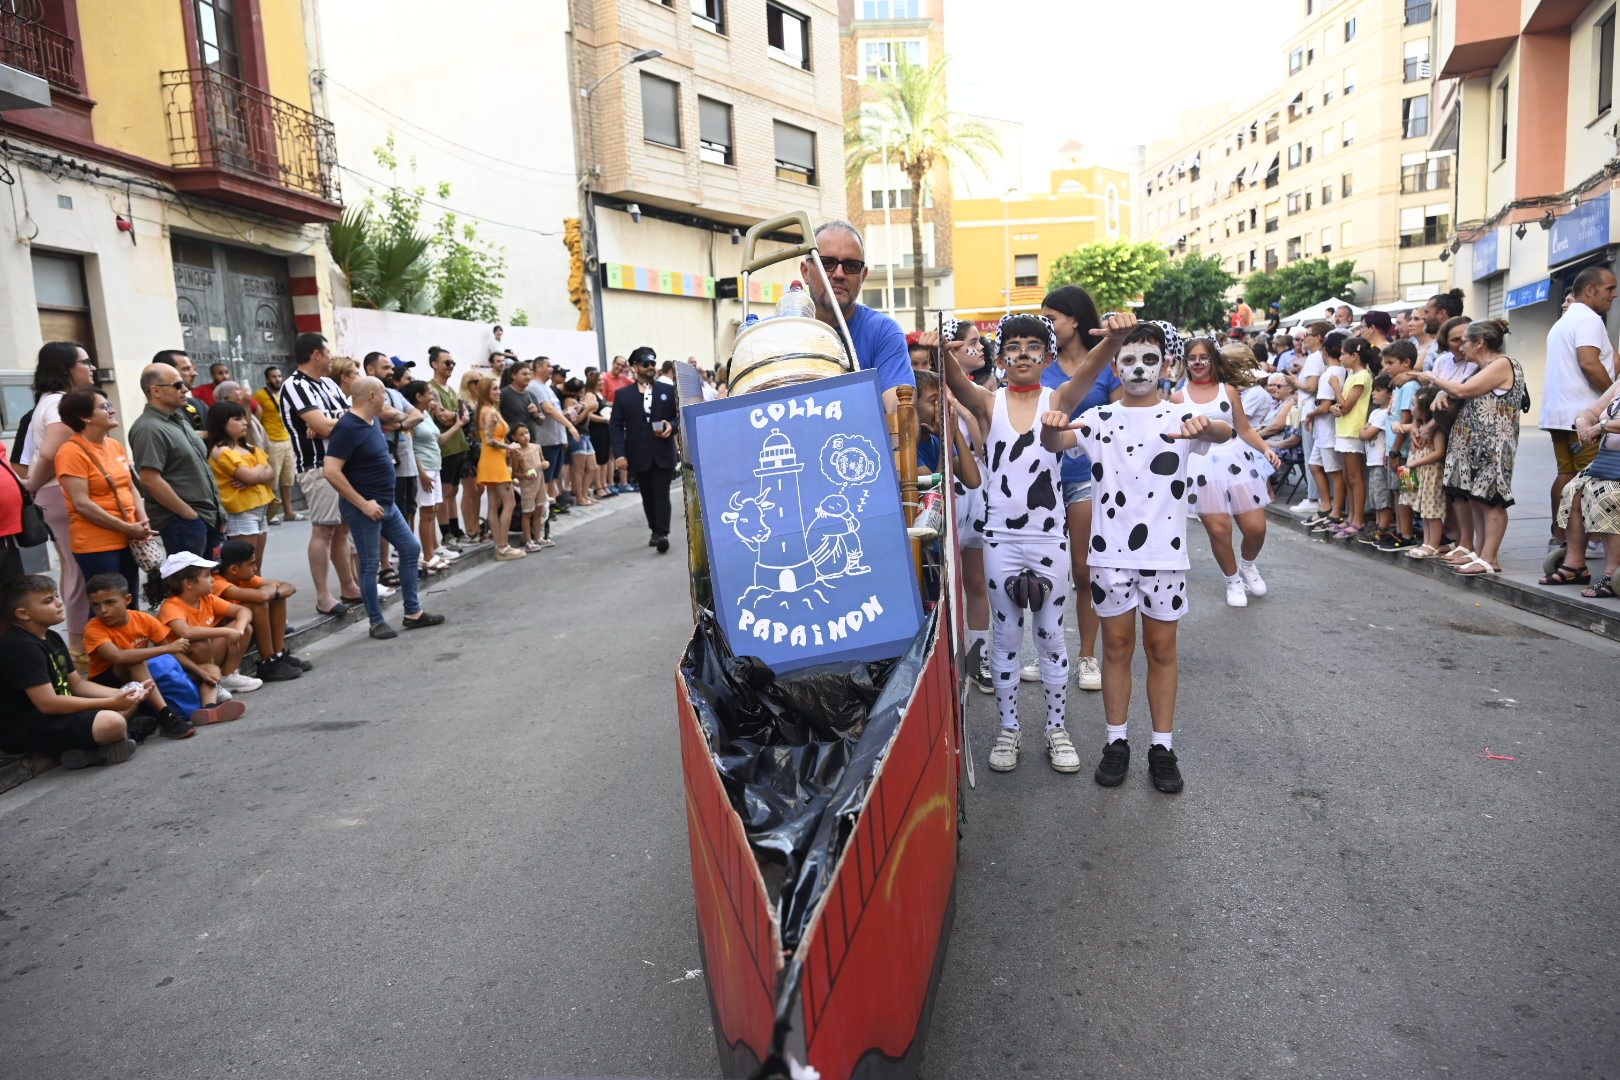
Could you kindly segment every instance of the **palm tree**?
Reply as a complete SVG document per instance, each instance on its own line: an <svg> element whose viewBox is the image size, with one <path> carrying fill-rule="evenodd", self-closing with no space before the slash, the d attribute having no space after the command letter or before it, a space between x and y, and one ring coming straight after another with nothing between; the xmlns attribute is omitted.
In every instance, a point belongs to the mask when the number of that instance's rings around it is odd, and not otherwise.
<svg viewBox="0 0 1620 1080"><path fill-rule="evenodd" d="M988 157L1001 154L994 132L982 122L952 114L946 107L946 58L942 58L927 68L901 61L879 88L878 96L846 119L846 172L850 185L858 185L865 167L886 154L908 178L910 184L913 267L913 289L916 329L924 329L924 268L921 213L923 184L936 167L957 168L967 162L984 174Z"/></svg>

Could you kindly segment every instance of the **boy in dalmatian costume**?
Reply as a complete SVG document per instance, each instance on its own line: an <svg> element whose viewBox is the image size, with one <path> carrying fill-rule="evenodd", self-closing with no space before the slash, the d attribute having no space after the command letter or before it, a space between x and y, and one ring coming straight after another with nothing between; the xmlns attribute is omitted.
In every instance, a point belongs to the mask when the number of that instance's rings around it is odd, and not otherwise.
<svg viewBox="0 0 1620 1080"><path fill-rule="evenodd" d="M1193 495L1187 481L1188 457L1234 437L1231 424L1205 416L1188 405L1162 401L1158 393L1161 368L1181 355L1181 335L1165 323L1140 324L1121 344L1115 370L1125 392L1121 401L1090 409L1070 424L1066 413L1054 412L1041 417L1042 441L1050 452L1086 452L1093 463L1095 502L1089 557L1090 585L1103 636L1102 688L1108 739L1094 777L1101 786L1116 786L1124 780L1129 766L1127 722L1138 609L1148 664L1147 686L1153 733L1148 756L1150 779L1161 792L1178 792L1184 787L1172 741L1177 676L1176 635L1178 621L1187 612L1187 519Z"/></svg>
<svg viewBox="0 0 1620 1080"><path fill-rule="evenodd" d="M1025 611L1031 615L1047 711L1045 738L1051 767L1066 774L1080 771L1080 760L1065 726L1068 657L1063 631L1063 610L1068 597L1068 553L1059 477L1058 452L1044 445L1042 417L1058 409L1064 422L1135 325L1134 315L1113 316L1096 334L1102 338L1066 385L1054 389L1042 385L1041 372L1056 357L1056 336L1051 320L1039 315L1011 315L1002 319L997 331L1007 384L995 392L973 383L963 368L966 342L946 341L943 367L948 386L959 404L973 415L985 436L986 464L982 486L985 493L984 556L986 581L992 612L991 669L1002 726L988 760L992 770L1006 772L1016 767L1021 745L1017 698L1020 683L1018 659L1024 636Z"/></svg>

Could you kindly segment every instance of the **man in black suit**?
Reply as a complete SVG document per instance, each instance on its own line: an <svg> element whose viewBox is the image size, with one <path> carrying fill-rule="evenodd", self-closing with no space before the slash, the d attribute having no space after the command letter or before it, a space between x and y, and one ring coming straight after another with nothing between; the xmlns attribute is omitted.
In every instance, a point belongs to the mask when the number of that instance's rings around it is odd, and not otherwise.
<svg viewBox="0 0 1620 1080"><path fill-rule="evenodd" d="M638 485L651 535L649 545L662 554L668 552L671 512L670 489L676 464L675 435L679 425L678 400L673 386L655 380L658 362L654 349L644 346L631 352L630 362L636 382L619 390L612 403L611 427L612 447L616 468L627 469Z"/></svg>

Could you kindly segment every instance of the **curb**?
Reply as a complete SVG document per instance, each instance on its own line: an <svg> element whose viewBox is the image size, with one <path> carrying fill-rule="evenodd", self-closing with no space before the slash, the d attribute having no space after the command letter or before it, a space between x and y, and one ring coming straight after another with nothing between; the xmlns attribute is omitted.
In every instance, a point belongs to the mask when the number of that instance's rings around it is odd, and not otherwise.
<svg viewBox="0 0 1620 1080"><path fill-rule="evenodd" d="M0 754L0 794L58 767L58 758L47 755L27 755L17 756ZM288 646L303 647L325 639L368 617L362 604L339 616L320 616L286 636ZM640 499L620 497L591 508L570 510L567 515L554 519L551 533L555 538L630 506L640 507ZM422 582L422 592L438 586L471 569L494 561L494 544L486 543L468 550L446 570ZM390 608L403 606L402 595L397 592L381 602L386 616ZM244 658L242 670L250 674L257 669L258 656L255 650Z"/></svg>
<svg viewBox="0 0 1620 1080"><path fill-rule="evenodd" d="M1478 592L1487 597L1526 612L1593 633L1612 641L1620 642L1620 610L1611 612L1583 602L1497 575L1466 577L1447 571L1435 560L1413 560L1398 552L1384 552L1370 545L1313 534L1304 528L1302 520L1274 502L1266 511L1272 519L1292 525L1294 531L1344 549L1350 549L1388 565L1444 582L1454 587Z"/></svg>

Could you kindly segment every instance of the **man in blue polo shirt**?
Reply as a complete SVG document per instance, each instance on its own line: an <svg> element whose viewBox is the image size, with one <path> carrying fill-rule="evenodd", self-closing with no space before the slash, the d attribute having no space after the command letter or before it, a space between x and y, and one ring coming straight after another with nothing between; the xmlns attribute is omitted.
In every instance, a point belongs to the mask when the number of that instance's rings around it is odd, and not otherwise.
<svg viewBox="0 0 1620 1080"><path fill-rule="evenodd" d="M904 332L894 318L856 302L869 271L864 258L864 242L855 227L846 221L830 221L819 226L814 233L822 265L833 292L831 300L822 294L821 275L807 258L801 263L801 275L817 307L817 319L837 329L833 301L842 310L861 369L876 369L886 409L892 412L896 403L895 387L915 385Z"/></svg>

